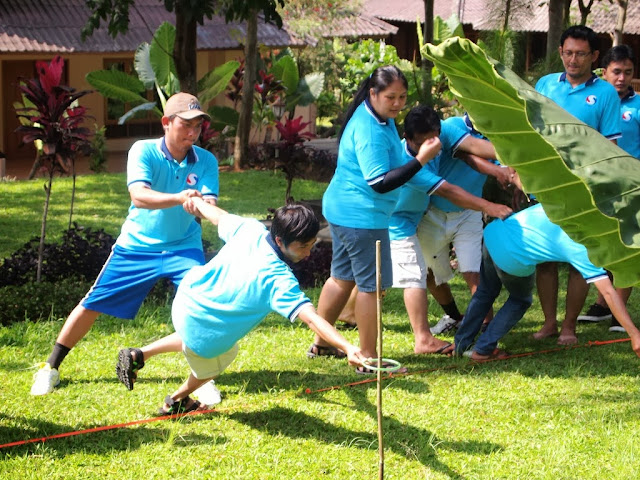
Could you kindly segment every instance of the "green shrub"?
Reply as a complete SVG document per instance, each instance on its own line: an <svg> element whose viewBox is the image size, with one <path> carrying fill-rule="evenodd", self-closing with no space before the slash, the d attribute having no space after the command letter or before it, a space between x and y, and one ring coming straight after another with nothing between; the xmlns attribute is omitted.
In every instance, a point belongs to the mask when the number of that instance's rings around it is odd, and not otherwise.
<svg viewBox="0 0 640 480"><path fill-rule="evenodd" d="M17 322L27 320L35 321L43 319L52 319L65 318L84 296L90 287L92 283L78 278L67 278L52 282L32 282L17 286L11 285L0 288L0 324L7 325Z"/></svg>

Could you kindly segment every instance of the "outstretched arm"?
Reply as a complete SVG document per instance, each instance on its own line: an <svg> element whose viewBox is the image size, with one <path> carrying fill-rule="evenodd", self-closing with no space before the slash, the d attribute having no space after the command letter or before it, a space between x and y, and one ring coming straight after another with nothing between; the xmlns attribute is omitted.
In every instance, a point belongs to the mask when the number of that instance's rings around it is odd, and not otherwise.
<svg viewBox="0 0 640 480"><path fill-rule="evenodd" d="M462 160L475 170L486 175L495 177L499 183L503 188L507 188L512 182L515 172L511 167L506 167L498 165L486 159L492 157L482 157L466 152L457 151L456 156Z"/></svg>
<svg viewBox="0 0 640 480"><path fill-rule="evenodd" d="M604 278L593 283L600 293L601 293L614 316L623 327L630 337L633 351L640 357L640 331L634 324L630 316L622 299L613 286L609 278Z"/></svg>
<svg viewBox="0 0 640 480"><path fill-rule="evenodd" d="M365 359L359 348L350 343L330 324L322 317L318 315L314 307L310 304L303 307L298 314L298 318L310 327L309 328L331 345L342 350L346 353L350 364L358 366L362 365Z"/></svg>
<svg viewBox="0 0 640 480"><path fill-rule="evenodd" d="M224 215L229 214L226 211L216 206L209 203L200 197L190 197L183 204L184 209L189 213L208 220L214 225L218 225L220 218Z"/></svg>
<svg viewBox="0 0 640 480"><path fill-rule="evenodd" d="M464 208L483 212L489 216L503 219L513 213L512 209L504 205L494 203L472 194L458 186L445 181L437 188L433 194L441 196L458 206Z"/></svg>

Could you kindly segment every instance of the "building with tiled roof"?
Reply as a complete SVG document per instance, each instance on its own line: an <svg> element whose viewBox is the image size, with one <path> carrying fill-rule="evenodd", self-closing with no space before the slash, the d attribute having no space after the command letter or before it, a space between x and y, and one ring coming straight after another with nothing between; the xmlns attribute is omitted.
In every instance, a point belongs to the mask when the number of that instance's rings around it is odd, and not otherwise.
<svg viewBox="0 0 640 480"><path fill-rule="evenodd" d="M398 27L398 33L391 36L389 42L397 48L400 55L411 60L417 55L416 20L425 21L424 0L397 0L393 2L386 0L363 0L362 12L375 16ZM511 13L508 24L511 30L524 33L526 38L527 69L546 54L546 33L548 29L548 2L537 0L513 0ZM496 4L495 0L434 0L434 15L446 19L453 14L457 15L464 27L465 35L474 41L482 32L501 29L503 21L501 11L495 12ZM617 5L608 1L595 1L587 20L587 25L594 29L601 37L601 50L605 51L613 44L611 39L617 19ZM640 0L629 0L623 40L640 52ZM571 10L572 23L579 23L580 19L578 0L573 0Z"/></svg>
<svg viewBox="0 0 640 480"><path fill-rule="evenodd" d="M35 153L32 147L19 147L19 138L14 131L18 124L12 103L20 98L15 85L18 77L34 77L36 60L49 60L56 54L62 55L65 60L66 83L79 90L92 89L84 79L87 72L117 66L126 70L131 69L135 50L141 43L150 41L153 33L162 22L175 23L175 14L167 11L162 0L134 0L129 12L129 32L110 37L104 22L85 42L81 38L81 32L91 13L83 0L0 0L0 112L0 150L7 155L7 172L11 173L11 162L33 161ZM227 61L242 57L246 26L244 22L227 24L223 18L215 16L197 27L197 78L201 78L206 72ZM326 31L326 36L385 38L397 32L398 28L378 18L363 13L359 16L334 22ZM94 93L81 98L98 124L107 124L129 137L156 135L159 121L134 121L121 128L115 125L117 119L107 118L106 102L99 94ZM258 28L258 40L260 44L272 48L292 47L303 48L307 42L272 24L260 22ZM118 148L126 149L132 140L128 139ZM110 141L110 146L118 142Z"/></svg>

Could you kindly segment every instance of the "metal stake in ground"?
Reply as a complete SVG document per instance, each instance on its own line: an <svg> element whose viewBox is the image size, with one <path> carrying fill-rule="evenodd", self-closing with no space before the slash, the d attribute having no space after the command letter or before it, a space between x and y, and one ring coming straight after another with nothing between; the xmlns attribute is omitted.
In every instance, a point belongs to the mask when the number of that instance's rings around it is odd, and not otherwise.
<svg viewBox="0 0 640 480"><path fill-rule="evenodd" d="M379 480L384 479L384 452L382 422L382 367L383 349L382 338L382 303L381 280L381 243L378 239L376 242L376 286L377 308L377 345L378 355L377 364L377 412L378 432L379 454Z"/></svg>

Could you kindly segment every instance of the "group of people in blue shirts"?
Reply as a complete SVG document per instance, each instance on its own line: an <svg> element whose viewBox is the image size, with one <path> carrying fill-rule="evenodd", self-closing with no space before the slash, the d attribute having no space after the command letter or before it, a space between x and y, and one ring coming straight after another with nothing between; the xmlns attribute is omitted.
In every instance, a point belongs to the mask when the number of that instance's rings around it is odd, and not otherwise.
<svg viewBox="0 0 640 480"><path fill-rule="evenodd" d="M633 351L640 356L640 334L624 306L631 290L616 291L606 271L591 264L586 249L548 219L543 206L523 194L516 170L498 164L494 147L465 117L442 120L431 107L416 106L406 115L402 141L394 120L405 107L408 87L406 78L395 65L376 68L360 85L339 134L337 169L323 197L323 213L329 224L333 248L331 275L322 288L316 311L291 272L290 265L308 257L319 230L318 219L306 205L287 205L277 210L270 231L257 221L232 215L217 206L218 183L217 162L212 154L194 145L207 116L194 96L179 92L167 101L162 119L165 135L160 139L137 142L129 152L127 182L132 204L113 251L93 287L65 322L49 357L34 376L32 395L50 394L60 382L58 368L71 349L86 335L100 313L133 319L151 286L160 278L169 278L178 286L171 313L176 332L141 348L122 348L117 355L116 375L129 390L149 358L165 352L183 352L191 370L188 379L162 402L159 415L201 410L221 401L213 380L235 359L238 342L272 311L307 324L316 334L306 356L346 358L358 374L374 374L370 359L376 359L378 273L382 289L402 288L418 354L459 354L481 361L505 355L496 345L530 308L535 280L546 321L535 338L557 335L557 262L569 262L572 300L557 341L562 344L576 343L575 325L591 282L601 294L598 303L630 337ZM639 99L630 87L634 63L633 51L627 46L614 47L604 58L604 81L590 71L599 54L594 32L580 25L564 31L559 48L566 72L544 76L535 88L632 155L640 155ZM473 297L463 316L447 286L454 273L450 260L450 244ZM226 245L205 265L198 218L213 222ZM354 311L360 346L352 345L333 327L350 298L354 298ZM482 189L488 175L519 202L493 202L482 197ZM428 322L427 287L447 314L432 328ZM510 296L493 317L493 303L504 286ZM455 342L442 341L436 335L456 328ZM380 272L376 271L376 242L380 242Z"/></svg>

